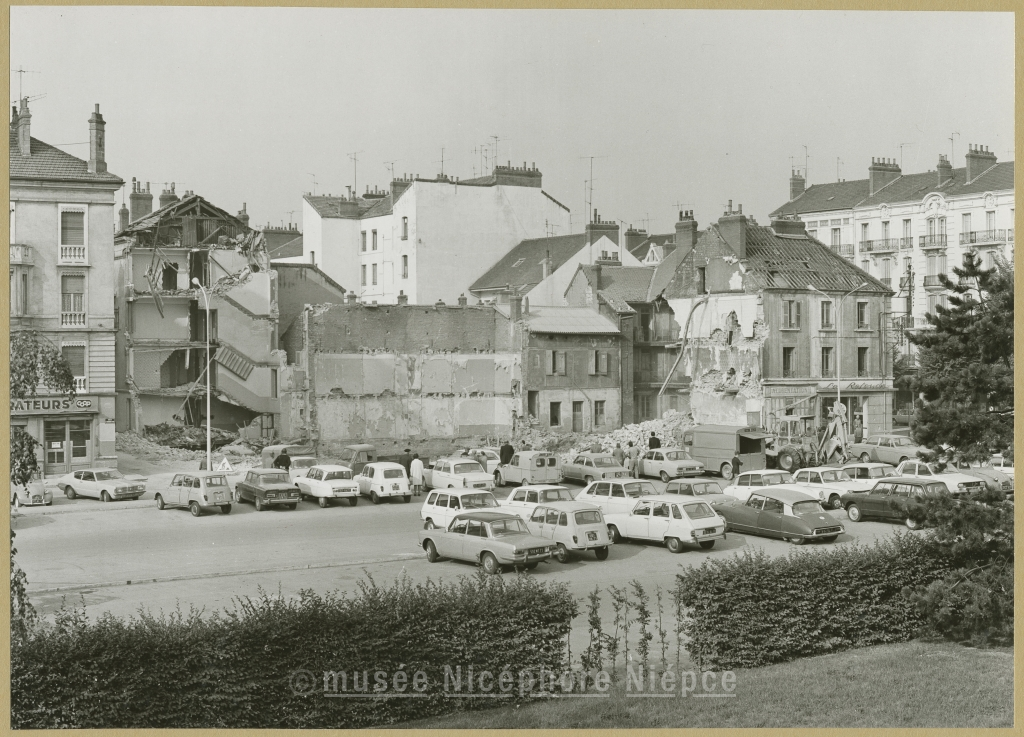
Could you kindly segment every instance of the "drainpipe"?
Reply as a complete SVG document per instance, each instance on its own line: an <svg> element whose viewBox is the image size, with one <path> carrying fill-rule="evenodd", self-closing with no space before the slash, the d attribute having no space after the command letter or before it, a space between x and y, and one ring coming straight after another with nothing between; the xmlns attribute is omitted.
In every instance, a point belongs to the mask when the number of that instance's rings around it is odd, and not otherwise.
<svg viewBox="0 0 1024 737"><path fill-rule="evenodd" d="M680 351L659 392L657 397L661 397L664 393L670 380L682 358L685 349L690 323L695 309L702 304L707 303L710 295L705 295L692 306L687 318L682 335L682 339L680 343Z"/></svg>

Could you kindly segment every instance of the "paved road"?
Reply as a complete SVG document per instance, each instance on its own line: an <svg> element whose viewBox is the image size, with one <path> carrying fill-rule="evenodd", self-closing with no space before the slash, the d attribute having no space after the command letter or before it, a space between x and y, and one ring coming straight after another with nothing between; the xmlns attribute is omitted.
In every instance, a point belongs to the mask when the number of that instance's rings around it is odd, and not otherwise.
<svg viewBox="0 0 1024 737"><path fill-rule="evenodd" d="M81 596L91 617L106 611L122 616L133 614L142 606L156 613L194 605L209 611L229 606L235 597L255 594L259 585L273 593L293 594L302 589L353 591L366 572L385 583L406 572L414 582L475 573L474 565L449 561L429 564L418 547L420 501L374 505L363 499L357 507L339 506L324 509L303 501L296 510L275 509L257 513L250 504L234 505L231 514L209 513L195 519L184 509L157 510L152 501L103 503L92 500L69 501L58 496L53 507L24 509L11 523L17 533L18 561L27 574L32 601L43 614L53 613L65 595L77 601ZM680 566L697 565L707 557L730 556L739 551L762 548L771 555L789 555L794 546L781 541L732 533L711 551L693 549L676 556L657 544L629 543L613 546L608 559L600 563L591 555L564 564L544 563L531 574L543 579L568 583L574 594L581 597L596 586L625 585L634 578L651 587L671 588ZM838 511L848 531L833 544L839 545L889 536L902 527L878 522L851 523ZM799 548L800 555L821 546L813 544Z"/></svg>

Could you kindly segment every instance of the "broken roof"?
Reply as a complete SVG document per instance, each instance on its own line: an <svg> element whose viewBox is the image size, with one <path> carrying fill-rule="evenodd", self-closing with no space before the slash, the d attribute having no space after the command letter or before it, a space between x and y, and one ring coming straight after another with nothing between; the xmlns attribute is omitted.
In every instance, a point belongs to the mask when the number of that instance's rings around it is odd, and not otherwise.
<svg viewBox="0 0 1024 737"><path fill-rule="evenodd" d="M148 231L160 225L165 221L173 218L192 217L199 219L214 219L223 221L227 228L223 235L236 236L247 232L251 229L235 216L210 203L198 194L189 194L182 198L146 215L131 223L117 235L126 235Z"/></svg>
<svg viewBox="0 0 1024 737"><path fill-rule="evenodd" d="M531 288L541 282L543 274L541 263L549 253L551 258L551 274L587 245L587 233L576 234L524 240L514 247L483 275L470 286L470 292L505 289L509 285L518 289Z"/></svg>
<svg viewBox="0 0 1024 737"><path fill-rule="evenodd" d="M578 334L619 334L620 332L613 322L589 307L559 307L531 305L528 313L521 318L526 321L529 331L535 333ZM510 317L510 308L506 305L497 305L493 308L505 317Z"/></svg>
<svg viewBox="0 0 1024 737"><path fill-rule="evenodd" d="M600 284L597 286L597 270L594 265L582 264L578 267L592 287L599 287L599 291L609 298L629 302L646 302L651 282L656 268L647 266L643 267L601 266L600 275Z"/></svg>
<svg viewBox="0 0 1024 737"><path fill-rule="evenodd" d="M30 139L31 156L22 156L19 150L16 131L10 129L9 136L10 170L9 175L11 180L41 180L90 182L109 185L114 189L118 188L123 184L123 180L112 172L93 173L89 172L87 162L35 138Z"/></svg>

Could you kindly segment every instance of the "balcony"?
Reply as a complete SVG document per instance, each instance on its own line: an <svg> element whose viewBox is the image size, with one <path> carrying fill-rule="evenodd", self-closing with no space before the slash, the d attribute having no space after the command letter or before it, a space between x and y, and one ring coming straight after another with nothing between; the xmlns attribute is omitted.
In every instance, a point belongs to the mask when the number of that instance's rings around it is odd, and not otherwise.
<svg viewBox="0 0 1024 737"><path fill-rule="evenodd" d="M88 382L87 377L74 377L74 386L76 393L86 393L88 390L87 386Z"/></svg>
<svg viewBox="0 0 1024 737"><path fill-rule="evenodd" d="M885 239L868 240L860 242L860 249L862 253L892 253L899 249L899 243L900 239L894 238L887 238Z"/></svg>
<svg viewBox="0 0 1024 737"><path fill-rule="evenodd" d="M1004 228L995 230L973 231L961 233L960 238L960 245L982 245L1003 244L1007 242L1007 232ZM1012 230L1010 239L1012 242Z"/></svg>
<svg viewBox="0 0 1024 737"><path fill-rule="evenodd" d="M1010 244L1014 242L1014 230L1015 229L1011 228L1007 230L1007 240Z"/></svg>
<svg viewBox="0 0 1024 737"><path fill-rule="evenodd" d="M61 245L59 248L59 256L58 265L87 265L87 246L73 246Z"/></svg>
<svg viewBox="0 0 1024 737"><path fill-rule="evenodd" d="M18 244L10 244L10 266L18 265L29 266L33 266L33 250L30 246Z"/></svg>
<svg viewBox="0 0 1024 737"><path fill-rule="evenodd" d="M879 277L879 281L887 288L891 288L892 284L892 277Z"/></svg>
<svg viewBox="0 0 1024 737"><path fill-rule="evenodd" d="M679 337L679 329L664 332L646 328L638 327L634 329L634 342L639 343L648 343L671 342L678 341Z"/></svg>
<svg viewBox="0 0 1024 737"><path fill-rule="evenodd" d="M940 280L940 275L926 275L924 278L924 288L935 288L942 289L943 287Z"/></svg>
<svg viewBox="0 0 1024 737"><path fill-rule="evenodd" d="M944 249L947 245L947 237L944 233L939 235L928 235L919 237L919 246L923 249Z"/></svg>
<svg viewBox="0 0 1024 737"><path fill-rule="evenodd" d="M828 247L839 255L848 258L853 258L854 254L854 247L852 243L846 244L833 244Z"/></svg>
<svg viewBox="0 0 1024 737"><path fill-rule="evenodd" d="M86 326L86 313L82 312L61 312L61 327L77 328Z"/></svg>
<svg viewBox="0 0 1024 737"><path fill-rule="evenodd" d="M899 246L900 250L908 250L913 249L914 243L913 237L899 237Z"/></svg>

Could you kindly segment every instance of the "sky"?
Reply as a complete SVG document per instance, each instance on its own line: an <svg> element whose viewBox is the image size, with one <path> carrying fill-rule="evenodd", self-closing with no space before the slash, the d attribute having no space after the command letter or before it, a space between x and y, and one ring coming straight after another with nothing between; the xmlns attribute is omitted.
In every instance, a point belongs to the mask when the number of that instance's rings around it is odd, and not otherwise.
<svg viewBox="0 0 1024 737"><path fill-rule="evenodd" d="M32 72L11 75L11 97L32 96L32 136L88 159L88 118L97 102L107 123L107 167L129 183L134 176L158 193L171 181L234 213L245 203L253 226L300 222L303 193L344 194L347 186L388 188L392 172L430 177L443 173L468 179L497 162L536 165L543 173L543 189L572 210L572 232L580 232L594 207L602 218L660 233L671 232L679 210L692 210L701 227L720 216L730 199L760 222L788 199L790 167L807 167L809 184L865 178L872 157L893 158L909 173L933 170L941 153L961 168L968 144L986 145L1001 161L1013 158L1013 15L1009 13L806 11L618 11L12 6L9 65Z"/></svg>

